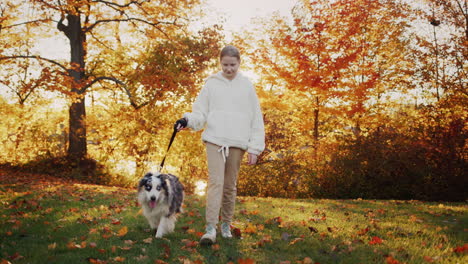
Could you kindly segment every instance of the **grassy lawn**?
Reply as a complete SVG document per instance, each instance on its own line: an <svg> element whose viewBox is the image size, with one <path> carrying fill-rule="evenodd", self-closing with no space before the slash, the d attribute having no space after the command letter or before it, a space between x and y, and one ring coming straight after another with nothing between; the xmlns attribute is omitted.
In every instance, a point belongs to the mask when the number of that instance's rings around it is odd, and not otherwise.
<svg viewBox="0 0 468 264"><path fill-rule="evenodd" d="M301 200L243 197L239 197L236 209L235 238L230 240L219 238L216 244L210 247L202 247L197 243L204 229L204 197L186 195L185 208L176 225L176 232L163 239L155 239L137 205L135 190L76 183L38 175L0 171L0 263L207 263L427 263L468 263L468 204L434 203L416 201L372 200Z"/></svg>

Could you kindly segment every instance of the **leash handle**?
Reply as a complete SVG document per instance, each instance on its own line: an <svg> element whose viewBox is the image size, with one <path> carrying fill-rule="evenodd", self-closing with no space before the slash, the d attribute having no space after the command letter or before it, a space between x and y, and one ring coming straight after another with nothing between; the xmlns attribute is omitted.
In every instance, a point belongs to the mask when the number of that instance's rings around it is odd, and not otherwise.
<svg viewBox="0 0 468 264"><path fill-rule="evenodd" d="M178 131L174 127L174 130L171 137L168 147L166 151L166 153L160 165L159 170L160 168L159 172L163 172L162 171L165 161L166 157L173 142Z"/></svg>

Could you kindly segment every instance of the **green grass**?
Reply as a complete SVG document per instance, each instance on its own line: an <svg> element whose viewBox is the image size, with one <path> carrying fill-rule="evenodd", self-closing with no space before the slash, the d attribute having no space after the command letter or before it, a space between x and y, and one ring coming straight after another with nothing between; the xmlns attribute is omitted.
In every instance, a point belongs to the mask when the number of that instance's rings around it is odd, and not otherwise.
<svg viewBox="0 0 468 264"><path fill-rule="evenodd" d="M204 198L193 195L186 196L184 213L180 215L176 227L176 232L163 239L155 239L136 204L136 190L75 183L34 174L18 174L0 171L0 263L114 263L259 263L463 263L468 263L467 249L454 252L455 248L462 247L468 243L468 208L466 204L421 202L417 201L371 200L301 200L243 197L238 198L234 226L242 236L229 240L219 237L215 246L205 247L199 245L198 240L204 229Z"/></svg>

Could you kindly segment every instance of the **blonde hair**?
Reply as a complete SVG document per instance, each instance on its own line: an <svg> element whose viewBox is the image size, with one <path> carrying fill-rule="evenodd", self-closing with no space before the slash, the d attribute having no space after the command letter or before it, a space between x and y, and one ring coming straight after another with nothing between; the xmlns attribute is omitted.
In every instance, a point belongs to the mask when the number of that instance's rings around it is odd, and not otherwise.
<svg viewBox="0 0 468 264"><path fill-rule="evenodd" d="M221 50L220 56L220 60L221 59L225 56L236 57L240 62L240 53L238 49L234 46L230 45L226 46Z"/></svg>

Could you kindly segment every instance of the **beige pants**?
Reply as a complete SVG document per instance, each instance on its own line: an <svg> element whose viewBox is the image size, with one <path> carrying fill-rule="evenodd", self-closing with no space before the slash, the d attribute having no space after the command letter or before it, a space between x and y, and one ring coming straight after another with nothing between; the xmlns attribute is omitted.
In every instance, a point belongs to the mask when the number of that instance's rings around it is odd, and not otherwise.
<svg viewBox="0 0 468 264"><path fill-rule="evenodd" d="M206 223L216 225L219 221L219 214L221 208L221 218L223 222L231 223L234 214L235 202L237 191L237 178L242 158L245 152L244 150L237 148L232 148L226 149L214 144L205 141L208 164L209 181L208 183L206 209Z"/></svg>

